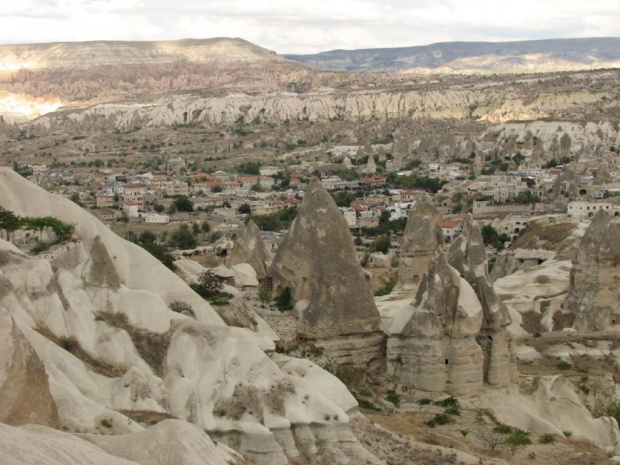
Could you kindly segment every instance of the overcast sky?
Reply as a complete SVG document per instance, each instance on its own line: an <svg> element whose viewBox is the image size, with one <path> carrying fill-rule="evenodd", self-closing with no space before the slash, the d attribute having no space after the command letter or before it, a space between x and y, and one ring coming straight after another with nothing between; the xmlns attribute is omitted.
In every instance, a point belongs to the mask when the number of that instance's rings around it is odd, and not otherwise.
<svg viewBox="0 0 620 465"><path fill-rule="evenodd" d="M420 45L445 41L496 41L571 37L620 36L620 0L382 0L229 0L225 1L207 0L0 0L0 43L23 43L96 40L163 40L187 38L240 37L280 53L312 53L340 48L348 49Z"/></svg>

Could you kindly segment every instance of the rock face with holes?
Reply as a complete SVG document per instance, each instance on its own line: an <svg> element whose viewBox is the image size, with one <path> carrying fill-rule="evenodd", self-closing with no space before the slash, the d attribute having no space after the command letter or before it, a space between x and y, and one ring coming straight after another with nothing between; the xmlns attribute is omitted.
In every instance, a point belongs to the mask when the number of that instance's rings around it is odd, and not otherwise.
<svg viewBox="0 0 620 465"><path fill-rule="evenodd" d="M278 293L287 287L291 289L296 311L298 315L298 333L301 337L315 341L332 356L341 361L364 365L381 360L380 348L382 336L380 329L380 317L370 289L356 255L354 244L347 223L332 197L315 178L310 184L298 213L275 257L268 273L273 281L274 293Z"/></svg>
<svg viewBox="0 0 620 465"><path fill-rule="evenodd" d="M401 254L398 273L399 283L405 288L413 289L417 288L428 268L438 246L443 245L443 237L441 229L438 225L438 216L436 207L430 198L425 192L417 195L414 206L409 215L401 244Z"/></svg>
<svg viewBox="0 0 620 465"><path fill-rule="evenodd" d="M574 170L570 167L565 167L563 171L556 180L553 191L553 201L566 202L576 200L579 196L579 187L577 181L577 176Z"/></svg>
<svg viewBox="0 0 620 465"><path fill-rule="evenodd" d="M447 255L448 263L455 268L472 287L476 293L483 310L482 328L476 338L483 351L484 359L484 381L494 386L509 386L516 378L517 374L515 360L512 345L512 338L506 329L511 322L509 310L495 292L488 273L488 265L486 252L480 228L473 223L472 217L468 215L463 225L463 231L452 244Z"/></svg>
<svg viewBox="0 0 620 465"><path fill-rule="evenodd" d="M599 331L612 329L620 323L620 312L618 305L620 294L617 284L620 274L616 269L620 261L620 224L612 221L610 216L605 211L599 211L584 235L581 241L573 262L573 267L570 274L570 281L569 292L563 305L563 309L554 315L555 329L570 327L580 331Z"/></svg>
<svg viewBox="0 0 620 465"><path fill-rule="evenodd" d="M349 414L357 410L357 402L338 379L307 360L288 360L266 355L276 349L272 339L259 330L228 326L209 304L192 291L186 283L139 246L126 242L73 202L43 191L11 170L0 168L0 205L21 216L53 216L77 226L72 244L55 246L41 255L28 255L9 242L0 239L0 398L0 419L16 423L40 421L72 432L123 435L142 432L150 423L171 418L196 425L195 430L208 432L256 464L339 463L341 455L361 463L379 463L355 438L349 428ZM172 302L181 302L193 311L187 315L174 312ZM124 440L99 442L106 451ZM178 458L165 463L194 463Z"/></svg>
<svg viewBox="0 0 620 465"><path fill-rule="evenodd" d="M239 232L231 254L231 266L248 262L254 269L258 280L263 280L266 276L268 268L271 262L271 255L268 248L262 239L261 234L259 229L253 221L249 221L249 223Z"/></svg>

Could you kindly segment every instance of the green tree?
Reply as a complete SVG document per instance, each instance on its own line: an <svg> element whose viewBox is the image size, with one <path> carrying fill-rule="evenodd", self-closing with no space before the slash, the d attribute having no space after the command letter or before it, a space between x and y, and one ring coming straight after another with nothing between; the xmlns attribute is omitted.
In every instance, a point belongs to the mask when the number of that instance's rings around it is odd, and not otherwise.
<svg viewBox="0 0 620 465"><path fill-rule="evenodd" d="M194 249L197 245L197 241L194 235L187 224L182 224L172 235L170 239L169 243L171 247L177 247L180 249Z"/></svg>
<svg viewBox="0 0 620 465"><path fill-rule="evenodd" d="M384 254L388 253L389 250L391 245L391 241L389 237L385 235L383 235L376 239L373 244L373 247L375 251L384 253Z"/></svg>
<svg viewBox="0 0 620 465"><path fill-rule="evenodd" d="M531 432L520 429L516 429L504 440L504 444L508 445L511 449L512 454L514 455L518 447L524 446L532 444L532 441L530 437Z"/></svg>
<svg viewBox="0 0 620 465"><path fill-rule="evenodd" d="M194 210L193 206L193 202L186 196L179 196L175 198L174 203L175 206L177 211L182 212L191 212Z"/></svg>
<svg viewBox="0 0 620 465"><path fill-rule="evenodd" d="M165 207L164 206L160 204L156 204L154 207L154 210L158 213L162 213L165 209Z"/></svg>
<svg viewBox="0 0 620 465"><path fill-rule="evenodd" d="M10 240L10 234L21 227L22 222L19 217L9 210L0 207L0 230L5 230L7 240Z"/></svg>
<svg viewBox="0 0 620 465"><path fill-rule="evenodd" d="M249 204L245 203L243 203L243 204L239 206L238 211L239 213L244 214L250 214L251 212L251 208Z"/></svg>
<svg viewBox="0 0 620 465"><path fill-rule="evenodd" d="M211 298L216 297L220 294L223 287L223 283L221 279L211 270L207 270L199 275L197 284L190 287L195 291L204 298Z"/></svg>
<svg viewBox="0 0 620 465"><path fill-rule="evenodd" d="M211 230L209 223L206 221L204 221L201 226L201 229L203 233L209 233Z"/></svg>
<svg viewBox="0 0 620 465"><path fill-rule="evenodd" d="M509 236L506 234L499 234L497 230L491 225L484 225L481 231L483 240L485 246L492 245L496 250L500 251L504 249L504 243L510 240Z"/></svg>

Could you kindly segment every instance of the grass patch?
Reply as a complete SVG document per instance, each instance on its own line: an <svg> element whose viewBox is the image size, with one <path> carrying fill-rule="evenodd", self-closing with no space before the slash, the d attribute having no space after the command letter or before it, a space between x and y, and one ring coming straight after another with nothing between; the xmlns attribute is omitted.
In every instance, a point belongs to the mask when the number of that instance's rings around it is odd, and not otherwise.
<svg viewBox="0 0 620 465"><path fill-rule="evenodd" d="M556 436L552 434L548 433L544 434L539 437L539 443L542 444L554 444L556 441Z"/></svg>
<svg viewBox="0 0 620 465"><path fill-rule="evenodd" d="M441 426L449 424L455 423L455 420L450 416L446 414L437 414L434 418L425 423L425 425L429 426L430 428L434 428L437 426Z"/></svg>

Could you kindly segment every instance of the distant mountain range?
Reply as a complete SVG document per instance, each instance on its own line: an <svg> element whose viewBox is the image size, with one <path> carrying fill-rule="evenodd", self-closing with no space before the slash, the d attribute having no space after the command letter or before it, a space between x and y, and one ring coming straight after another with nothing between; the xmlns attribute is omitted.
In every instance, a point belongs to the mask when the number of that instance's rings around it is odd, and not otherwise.
<svg viewBox="0 0 620 465"><path fill-rule="evenodd" d="M616 37L602 38L558 39L506 42L448 42L414 47L347 50L335 50L309 55L283 55L287 59L325 70L355 72L384 72L391 73L400 72L423 73L503 73L560 71L603 68L620 68L620 38Z"/></svg>

